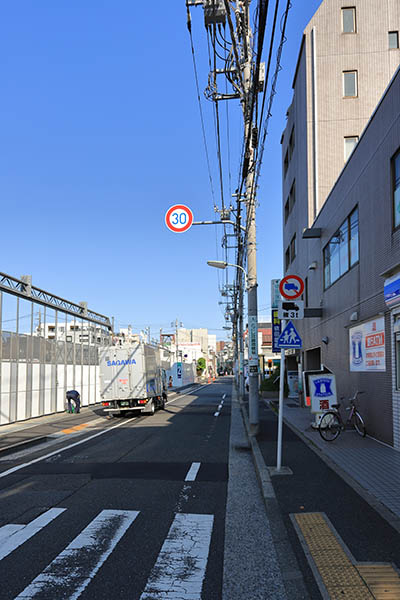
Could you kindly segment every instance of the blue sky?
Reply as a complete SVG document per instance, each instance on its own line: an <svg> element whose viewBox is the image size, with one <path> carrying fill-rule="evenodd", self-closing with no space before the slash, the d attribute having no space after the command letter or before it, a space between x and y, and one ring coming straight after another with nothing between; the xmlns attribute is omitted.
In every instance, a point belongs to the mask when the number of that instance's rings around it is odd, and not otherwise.
<svg viewBox="0 0 400 600"><path fill-rule="evenodd" d="M0 3L0 53L2 57L0 107L1 153L0 167L1 221L1 271L17 277L31 273L34 285L75 302L86 300L91 309L115 318L117 327L131 324L136 332L149 324L153 335L177 318L187 327L206 327L220 339L226 338L219 289L227 275L206 265L207 259L222 259L221 226L198 226L183 234L174 234L166 229L163 215L172 204L181 203L191 206L196 221L215 218L203 143L184 0L147 3L128 0L15 0ZM280 139L292 93L291 86L303 29L320 4L320 0L293 1L288 20L287 35L260 180L257 219L259 302L260 318L268 318L270 310L270 279L282 276L281 213L281 168ZM225 202L229 202L229 193L237 187L242 118L238 101L229 101L230 167L228 163L225 103L219 105L223 122L223 146ZM208 57L202 7L191 8L195 47L201 93L207 85ZM204 99L203 106L215 199L219 201L212 104ZM227 274L231 282L235 274L231 268ZM287 2L281 1L280 15Z"/></svg>

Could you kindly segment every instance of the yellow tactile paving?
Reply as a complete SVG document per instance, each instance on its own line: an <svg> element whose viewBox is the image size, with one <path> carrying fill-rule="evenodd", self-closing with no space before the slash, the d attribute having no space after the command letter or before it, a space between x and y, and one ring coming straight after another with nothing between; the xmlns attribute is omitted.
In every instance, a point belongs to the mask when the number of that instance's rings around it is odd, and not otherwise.
<svg viewBox="0 0 400 600"><path fill-rule="evenodd" d="M322 513L302 513L294 515L296 521L326 590L332 600L340 599L365 600L370 600L374 598L363 579L337 539L329 524Z"/></svg>
<svg viewBox="0 0 400 600"><path fill-rule="evenodd" d="M389 564L357 564L356 567L361 576L367 584L373 595L376 600L400 600L400 577L398 572Z"/></svg>
<svg viewBox="0 0 400 600"><path fill-rule="evenodd" d="M69 434L74 433L83 429L90 425L88 424L90 423L84 423L73 427L62 430L62 433L67 434Z"/></svg>

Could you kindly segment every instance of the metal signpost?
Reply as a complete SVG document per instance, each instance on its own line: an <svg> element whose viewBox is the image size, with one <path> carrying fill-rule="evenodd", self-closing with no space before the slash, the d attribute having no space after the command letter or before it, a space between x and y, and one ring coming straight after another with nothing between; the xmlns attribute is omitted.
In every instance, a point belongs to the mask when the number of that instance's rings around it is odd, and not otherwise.
<svg viewBox="0 0 400 600"><path fill-rule="evenodd" d="M165 217L165 223L168 228L172 231L177 233L181 233L186 231L192 226L193 222L193 214L190 208L184 205L174 205L167 210Z"/></svg>
<svg viewBox="0 0 400 600"><path fill-rule="evenodd" d="M302 340L291 320L289 320L287 324L284 318L281 322L281 333L277 342L277 347L281 349L280 379L279 400L278 429L277 456L277 462L276 471L278 474L284 472L282 465L282 438L283 416L284 376L285 378L285 349L289 348L293 348L297 349L302 347ZM285 304L285 301L291 301L287 304L296 304L299 310L294 310L297 319L302 318L301 313L301 302L297 300L304 291L304 283L302 279L296 275L288 275L281 280L279 286L279 290L283 299L281 305ZM279 308L278 315L280 309L282 315L282 307Z"/></svg>

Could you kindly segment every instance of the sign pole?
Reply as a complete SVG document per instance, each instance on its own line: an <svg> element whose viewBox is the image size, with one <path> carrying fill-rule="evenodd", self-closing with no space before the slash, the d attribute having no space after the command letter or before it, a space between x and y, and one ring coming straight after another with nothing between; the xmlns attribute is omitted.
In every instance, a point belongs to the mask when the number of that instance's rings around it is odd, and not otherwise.
<svg viewBox="0 0 400 600"><path fill-rule="evenodd" d="M280 375L279 400L278 427L277 455L277 466L276 468L278 472L281 470L282 460L282 439L283 417L283 406L284 388L285 366L285 349L281 348ZM285 328L286 324L285 320L282 320L282 332Z"/></svg>

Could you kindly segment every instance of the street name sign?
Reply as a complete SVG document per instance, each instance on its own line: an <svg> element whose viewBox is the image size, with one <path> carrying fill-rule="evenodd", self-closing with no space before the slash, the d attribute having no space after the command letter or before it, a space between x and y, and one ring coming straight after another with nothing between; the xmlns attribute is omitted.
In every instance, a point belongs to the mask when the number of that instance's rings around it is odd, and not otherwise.
<svg viewBox="0 0 400 600"><path fill-rule="evenodd" d="M297 300L291 301L281 300L278 307L278 318L287 320L290 319L299 320L304 318L304 301Z"/></svg>
<svg viewBox="0 0 400 600"><path fill-rule="evenodd" d="M302 346L302 342L301 338L296 329L292 321L289 321L286 326L283 330L278 340L277 345L280 349L293 348L300 349Z"/></svg>
<svg viewBox="0 0 400 600"><path fill-rule="evenodd" d="M181 233L186 231L192 226L193 220L193 214L190 208L184 205L174 205L168 209L165 215L165 223L168 228L172 231L177 233Z"/></svg>
<svg viewBox="0 0 400 600"><path fill-rule="evenodd" d="M304 282L299 276L295 275L288 275L281 280L279 285L279 289L281 296L287 300L294 300L300 297L304 291Z"/></svg>

